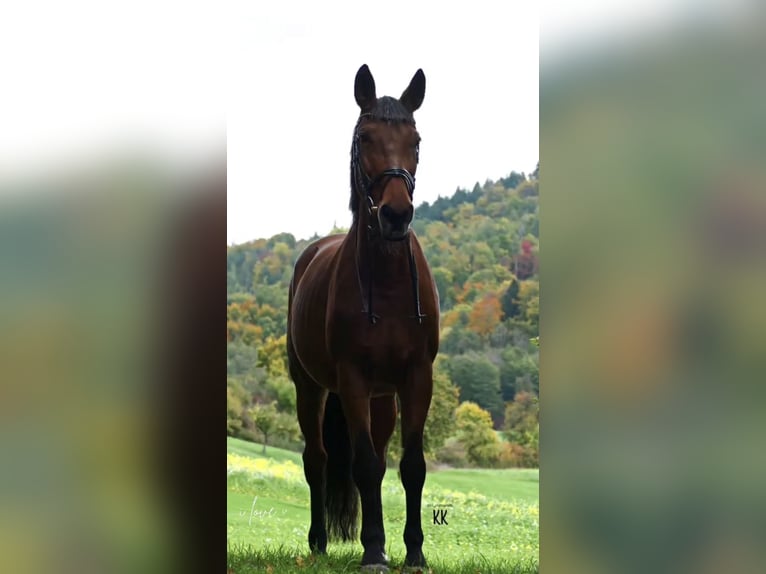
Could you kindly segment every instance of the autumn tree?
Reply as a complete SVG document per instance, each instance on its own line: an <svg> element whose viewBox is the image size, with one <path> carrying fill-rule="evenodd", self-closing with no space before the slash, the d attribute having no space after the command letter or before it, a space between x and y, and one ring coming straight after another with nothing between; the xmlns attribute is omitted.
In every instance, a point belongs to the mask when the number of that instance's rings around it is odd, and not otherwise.
<svg viewBox="0 0 766 574"><path fill-rule="evenodd" d="M475 403L467 401L460 404L456 411L456 426L459 433L459 437L466 449L468 461L479 466L492 466L499 456L501 444L494 430L490 413L483 409Z"/></svg>
<svg viewBox="0 0 766 574"><path fill-rule="evenodd" d="M258 347L258 366L264 367L270 375L287 375L287 358L286 333L278 337L269 337Z"/></svg>
<svg viewBox="0 0 766 574"><path fill-rule="evenodd" d="M529 278L537 272L538 262L537 256L533 251L533 244L528 238L521 242L521 252L516 255L514 259L514 272L515 276L522 280Z"/></svg>
<svg viewBox="0 0 766 574"><path fill-rule="evenodd" d="M495 328L499 323L501 319L501 305L496 295L491 293L486 295L474 305L469 317L468 328L483 337L487 337Z"/></svg>

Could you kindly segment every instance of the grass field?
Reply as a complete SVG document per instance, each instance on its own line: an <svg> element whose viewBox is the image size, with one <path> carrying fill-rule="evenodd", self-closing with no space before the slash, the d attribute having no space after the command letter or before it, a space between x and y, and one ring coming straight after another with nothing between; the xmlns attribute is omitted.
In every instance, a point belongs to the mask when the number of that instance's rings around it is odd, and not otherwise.
<svg viewBox="0 0 766 574"><path fill-rule="evenodd" d="M538 571L538 504L539 476L537 470L480 470L456 469L428 473L423 496L424 553L429 563L428 571L447 574L525 573ZM308 489L303 474L300 454L269 447L266 456L261 454L261 446L229 437L227 461L227 526L229 551L228 568L231 574L247 574L257 572L358 572L362 549L360 542L351 544L329 543L327 556L314 557L308 552L307 535L310 518ZM402 538L405 516L404 493L395 468L389 468L385 476L382 489L384 521L391 572L399 572L406 552ZM432 511L435 506L447 507L446 524L433 524Z"/></svg>

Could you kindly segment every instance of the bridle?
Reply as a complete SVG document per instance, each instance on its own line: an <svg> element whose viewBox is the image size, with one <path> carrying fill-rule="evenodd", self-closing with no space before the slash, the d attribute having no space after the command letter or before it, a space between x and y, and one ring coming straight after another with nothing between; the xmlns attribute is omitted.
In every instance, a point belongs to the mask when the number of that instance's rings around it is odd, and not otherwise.
<svg viewBox="0 0 766 574"><path fill-rule="evenodd" d="M374 223L376 219L378 206L375 205L372 193L376 185L387 178L399 177L404 180L410 199L413 199L415 184L415 177L406 169L399 167L395 167L384 170L372 178L364 170L361 160L360 129L363 118L372 116L368 113L360 114L354 133L352 144L351 161L354 177L355 193L363 191L367 201L368 215L371 216L367 231L373 232L375 228ZM416 164L419 159L419 144L416 150Z"/></svg>
<svg viewBox="0 0 766 574"><path fill-rule="evenodd" d="M352 141L351 164L354 186L353 193L359 194L362 190L367 200L367 207L369 219L367 227L368 239L380 231L376 226L378 206L374 202L372 194L373 190L378 183L388 178L383 187L394 177L399 177L404 180L411 202L413 198L415 185L415 177L407 170L400 167L387 168L372 178L365 172L361 160L360 129L363 118L372 114L361 114L357 123ZM410 234L406 234L407 248L415 307L415 315L411 317L417 320L420 325L425 316L421 312L419 293L419 283L417 267L412 250ZM362 312L368 315L370 324L375 325L380 316L373 312L372 284L374 255L371 248L368 267L368 286L367 301L362 297ZM357 274L360 290L363 294L363 288L359 271L358 259L356 260ZM416 150L416 164L419 159L419 144Z"/></svg>

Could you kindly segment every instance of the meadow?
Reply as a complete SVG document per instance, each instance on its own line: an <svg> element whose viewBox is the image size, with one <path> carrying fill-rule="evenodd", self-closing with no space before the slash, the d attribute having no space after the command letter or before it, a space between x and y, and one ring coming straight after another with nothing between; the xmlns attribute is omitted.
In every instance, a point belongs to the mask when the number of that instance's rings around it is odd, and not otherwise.
<svg viewBox="0 0 766 574"><path fill-rule="evenodd" d="M538 573L539 536L539 472L534 469L451 469L428 472L423 496L424 553L430 565L424 572L451 574ZM227 459L227 515L228 573L233 574L300 572L358 572L362 551L361 543L329 543L327 556L312 556L308 550L307 533L310 519L308 487L304 479L300 454L271 447L264 456L259 445L229 437ZM404 493L395 468L389 467L384 478L382 492L384 519L391 572L400 572L405 552L402 536L405 517ZM446 509L446 524L434 524L433 510Z"/></svg>

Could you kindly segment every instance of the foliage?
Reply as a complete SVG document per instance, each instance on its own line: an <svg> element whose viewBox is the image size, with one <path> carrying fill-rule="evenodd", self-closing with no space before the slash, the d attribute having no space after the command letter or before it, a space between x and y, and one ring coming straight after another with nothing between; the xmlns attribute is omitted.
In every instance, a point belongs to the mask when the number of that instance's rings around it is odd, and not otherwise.
<svg viewBox="0 0 766 574"><path fill-rule="evenodd" d="M525 351L518 347L512 347L502 350L500 368L500 384L503 401L512 401L517 392L527 391L537 394L539 387L539 363L538 354L533 351Z"/></svg>
<svg viewBox="0 0 766 574"><path fill-rule="evenodd" d="M234 381L231 381L227 388L227 434L237 436L243 425L244 404L247 399L243 388Z"/></svg>
<svg viewBox="0 0 766 574"><path fill-rule="evenodd" d="M468 459L465 445L459 440L457 436L452 436L437 450L436 457L439 461L456 467L460 467L465 465Z"/></svg>
<svg viewBox="0 0 766 574"><path fill-rule="evenodd" d="M460 401L473 401L491 413L494 418L500 419L503 414L503 403L500 391L500 370L485 355L477 353L471 353L452 357L449 362L449 373L451 380L460 388Z"/></svg>
<svg viewBox="0 0 766 574"><path fill-rule="evenodd" d="M505 318L512 319L519 316L521 309L519 299L519 284L518 280L514 278L510 283L503 294L502 299L502 310Z"/></svg>
<svg viewBox="0 0 766 574"><path fill-rule="evenodd" d="M495 295L490 293L486 295L474 305L469 318L468 328L481 336L485 339L492 333L499 323L501 319L501 307L500 302Z"/></svg>
<svg viewBox="0 0 766 574"><path fill-rule="evenodd" d="M437 361L433 374L433 392L429 412L424 431L424 451L426 456L430 458L436 458L437 453L446 439L454 433L455 427L455 412L458 405L459 390L452 382L441 364ZM401 417L398 413L395 428L389 443L388 452L388 458L394 464L398 464L402 457Z"/></svg>
<svg viewBox="0 0 766 574"><path fill-rule="evenodd" d="M526 447L516 443L503 442L496 466L503 468L535 468L539 466L538 448Z"/></svg>
<svg viewBox="0 0 766 574"><path fill-rule="evenodd" d="M478 466L493 466L498 459L500 452L501 444L494 430L490 413L483 409L474 402L464 402L456 409L456 423L460 440L466 448L467 459Z"/></svg>
<svg viewBox="0 0 766 574"><path fill-rule="evenodd" d="M278 337L267 337L259 348L259 355L258 366L264 367L269 375L287 375L287 364L286 333Z"/></svg>
<svg viewBox="0 0 766 574"><path fill-rule="evenodd" d="M254 426L263 436L263 452L265 455L267 445L270 437L274 435L282 435L288 438L293 437L299 433L298 425L295 417L288 415L277 410L275 401L267 404L256 404L251 407L248 412Z"/></svg>
<svg viewBox="0 0 766 574"><path fill-rule="evenodd" d="M424 437L424 448L427 454L433 455L443 444L446 439L454 433L456 421L456 410L459 404L459 390L452 382L447 373L439 369L434 369L434 384L431 405L426 423Z"/></svg>
<svg viewBox="0 0 766 574"><path fill-rule="evenodd" d="M507 403L505 412L504 433L509 442L508 449L513 452L509 457L515 459L515 466L537 466L538 462L539 438L539 401L537 396L529 392L523 391L516 394L513 401Z"/></svg>
<svg viewBox="0 0 766 574"><path fill-rule="evenodd" d="M454 327L446 327L441 331L440 350L443 354L452 355L464 354L473 351L480 351L484 345L480 336L475 332L462 328L459 325Z"/></svg>
<svg viewBox="0 0 766 574"><path fill-rule="evenodd" d="M474 185L472 189L457 189L452 195L416 206L413 225L428 260L440 295L440 358L445 360L439 376L435 371L434 398L425 437L429 457L441 460L441 452L456 464L461 447L449 438L455 436L454 422L450 436L442 434L456 404L448 398L456 387L461 401L473 401L491 413L495 429L503 428L506 402L522 391L538 394L539 290L538 270L539 262L539 168L531 174L512 172L506 177ZM295 391L287 373L285 341L288 289L295 260L315 237L298 240L288 232L227 247L227 434L257 439L263 435L254 427L248 411L256 403L275 403L277 411L295 419ZM269 436L270 443L284 441L286 435ZM388 454L396 459L399 436ZM518 462L518 456L507 449L506 459ZM347 230L335 227L331 232L342 233Z"/></svg>

